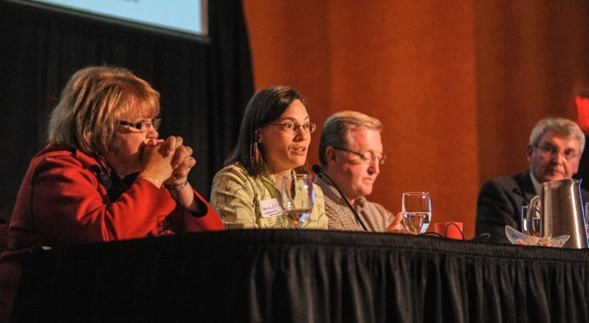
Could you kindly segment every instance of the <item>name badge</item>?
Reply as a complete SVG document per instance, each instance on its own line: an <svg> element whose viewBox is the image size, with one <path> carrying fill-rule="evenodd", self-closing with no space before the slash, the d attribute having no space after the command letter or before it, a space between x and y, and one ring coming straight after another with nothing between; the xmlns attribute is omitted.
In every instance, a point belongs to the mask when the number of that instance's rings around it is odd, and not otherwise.
<svg viewBox="0 0 589 323"><path fill-rule="evenodd" d="M276 198L272 198L274 199L259 201L260 210L261 212L261 216L264 218L274 217L283 214L283 210L278 201Z"/></svg>

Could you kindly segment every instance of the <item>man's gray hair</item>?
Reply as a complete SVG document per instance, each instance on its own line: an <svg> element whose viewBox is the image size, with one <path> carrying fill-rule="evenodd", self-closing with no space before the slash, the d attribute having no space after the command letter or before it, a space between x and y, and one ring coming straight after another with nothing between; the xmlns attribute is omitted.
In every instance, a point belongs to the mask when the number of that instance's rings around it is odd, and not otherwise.
<svg viewBox="0 0 589 323"><path fill-rule="evenodd" d="M326 150L328 146L347 148L348 145L347 138L348 133L352 130L360 128L365 128L380 131L382 130L382 123L377 119L356 111L347 110L334 113L334 114L327 118L324 124L320 139L319 148L319 156L322 166L327 167L327 159L325 155Z"/></svg>
<svg viewBox="0 0 589 323"><path fill-rule="evenodd" d="M538 145L543 135L550 132L554 133L560 136L576 138L580 141L580 149L579 153L582 154L584 150L585 142L585 136L578 124L571 120L559 117L547 117L537 122L532 131L530 137L529 145L533 147Z"/></svg>

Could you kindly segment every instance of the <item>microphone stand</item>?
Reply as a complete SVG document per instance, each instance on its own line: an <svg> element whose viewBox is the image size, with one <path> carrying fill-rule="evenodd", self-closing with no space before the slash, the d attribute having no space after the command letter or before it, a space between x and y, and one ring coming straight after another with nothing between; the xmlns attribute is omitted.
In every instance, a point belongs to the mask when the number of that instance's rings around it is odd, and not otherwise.
<svg viewBox="0 0 589 323"><path fill-rule="evenodd" d="M340 189L338 185L325 173L321 167L317 165L312 165L312 169L318 176L324 180L327 180L336 190L354 215L356 219L363 229L364 231L368 231L365 225L358 214L349 201Z"/></svg>

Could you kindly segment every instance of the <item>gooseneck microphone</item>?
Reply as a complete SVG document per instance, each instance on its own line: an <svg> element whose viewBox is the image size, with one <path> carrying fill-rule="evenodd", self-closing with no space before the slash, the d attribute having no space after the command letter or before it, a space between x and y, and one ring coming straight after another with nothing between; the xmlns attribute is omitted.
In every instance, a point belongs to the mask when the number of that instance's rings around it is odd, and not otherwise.
<svg viewBox="0 0 589 323"><path fill-rule="evenodd" d="M339 187L323 170L319 165L313 165L312 168L313 172L315 172L318 176L324 180L327 180L337 191L341 197L352 212L364 231L368 231L366 227L358 214L349 201L343 193Z"/></svg>

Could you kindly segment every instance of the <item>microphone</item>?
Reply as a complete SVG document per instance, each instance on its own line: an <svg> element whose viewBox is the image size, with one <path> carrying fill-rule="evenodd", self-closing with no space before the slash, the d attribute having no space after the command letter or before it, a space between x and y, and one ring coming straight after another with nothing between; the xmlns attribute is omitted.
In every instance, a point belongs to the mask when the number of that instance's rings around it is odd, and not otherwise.
<svg viewBox="0 0 589 323"><path fill-rule="evenodd" d="M323 170L319 165L313 165L312 168L313 172L315 172L318 176L324 180L326 180L331 183L345 202L346 204L352 212L364 231L368 231L365 225L361 219L359 215L345 196L339 187Z"/></svg>

